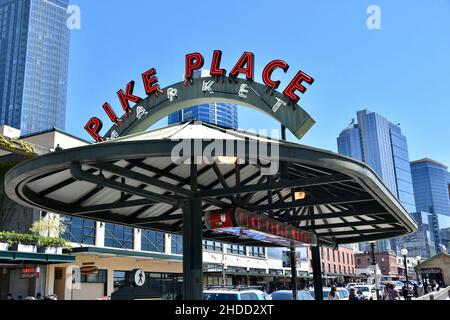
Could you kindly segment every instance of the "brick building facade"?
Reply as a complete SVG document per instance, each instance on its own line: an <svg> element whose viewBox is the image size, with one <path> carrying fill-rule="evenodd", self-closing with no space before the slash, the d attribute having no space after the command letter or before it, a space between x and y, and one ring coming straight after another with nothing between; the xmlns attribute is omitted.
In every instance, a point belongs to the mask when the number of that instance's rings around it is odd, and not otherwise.
<svg viewBox="0 0 450 320"><path fill-rule="evenodd" d="M340 246L336 249L325 247L320 247L321 267L324 281L326 286L333 284L341 284L346 283L358 278L355 272L356 267L354 253L353 249L345 246ZM312 273L312 259L311 252L309 249L308 254L310 261L309 271Z"/></svg>

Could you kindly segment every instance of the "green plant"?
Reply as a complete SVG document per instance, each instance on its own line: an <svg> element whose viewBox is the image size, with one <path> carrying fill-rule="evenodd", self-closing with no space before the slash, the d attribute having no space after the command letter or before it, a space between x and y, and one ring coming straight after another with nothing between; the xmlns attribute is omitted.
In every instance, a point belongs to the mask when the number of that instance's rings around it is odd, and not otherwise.
<svg viewBox="0 0 450 320"><path fill-rule="evenodd" d="M60 238L56 238L40 237L39 242L39 246L46 247L61 247L63 248L68 246L68 242L65 240Z"/></svg>
<svg viewBox="0 0 450 320"><path fill-rule="evenodd" d="M39 237L37 235L31 234L18 234L18 243L25 245L37 245L39 241Z"/></svg>
<svg viewBox="0 0 450 320"><path fill-rule="evenodd" d="M10 247L16 244L31 245L37 245L39 241L39 237L37 235L29 234L22 234L14 232L0 232L0 242L7 243L8 243Z"/></svg>

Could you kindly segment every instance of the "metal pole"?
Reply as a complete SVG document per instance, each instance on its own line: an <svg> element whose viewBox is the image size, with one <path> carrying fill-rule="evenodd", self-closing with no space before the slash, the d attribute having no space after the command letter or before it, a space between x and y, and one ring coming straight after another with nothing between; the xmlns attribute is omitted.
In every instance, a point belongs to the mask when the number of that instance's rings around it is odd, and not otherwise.
<svg viewBox="0 0 450 320"><path fill-rule="evenodd" d="M320 249L318 244L317 246L315 246L311 247L312 259L313 277L314 287L315 299L318 300L323 300L322 278L321 268L320 253Z"/></svg>
<svg viewBox="0 0 450 320"><path fill-rule="evenodd" d="M379 287L377 277L376 271L377 273L376 266L375 247L375 243L370 243L370 244L372 259L372 263L374 271L374 281L376 292L377 301L378 300L380 300Z"/></svg>
<svg viewBox="0 0 450 320"><path fill-rule="evenodd" d="M291 246L290 250L291 264L291 270L292 284L293 300L297 300L297 265L296 267L297 260L296 250L295 246Z"/></svg>
<svg viewBox="0 0 450 320"><path fill-rule="evenodd" d="M197 198L189 198L186 204L183 208L183 264L184 286L184 300L202 300L203 296L203 289L202 278L203 274L202 261L202 228L203 224L201 210L201 200ZM191 158L191 190L195 193L197 190L197 166Z"/></svg>
<svg viewBox="0 0 450 320"><path fill-rule="evenodd" d="M405 300L408 300L409 292L408 276L407 263L407 257L408 256L404 255L404 260L405 274L407 290L407 293L405 297L404 296Z"/></svg>

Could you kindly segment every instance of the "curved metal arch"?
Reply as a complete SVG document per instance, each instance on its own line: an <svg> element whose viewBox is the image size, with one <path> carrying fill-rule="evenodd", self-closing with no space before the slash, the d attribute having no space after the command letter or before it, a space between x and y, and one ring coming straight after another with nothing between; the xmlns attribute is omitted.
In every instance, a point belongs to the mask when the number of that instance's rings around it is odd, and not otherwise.
<svg viewBox="0 0 450 320"><path fill-rule="evenodd" d="M159 120L177 111L197 105L213 103L226 103L235 104L251 108L267 114L278 121L293 133L297 138L301 138L315 123L312 117L298 104L291 104L285 96L276 90L270 90L265 86L256 82L243 79L223 77L218 82L216 78L209 77L196 79L186 88L183 82L176 83L163 89L164 93L158 96L154 95L149 96L135 105L132 109L132 113L122 116L118 125L113 125L102 138L107 139L113 139L114 137L127 135L144 131ZM168 94L177 91L177 98Z"/></svg>

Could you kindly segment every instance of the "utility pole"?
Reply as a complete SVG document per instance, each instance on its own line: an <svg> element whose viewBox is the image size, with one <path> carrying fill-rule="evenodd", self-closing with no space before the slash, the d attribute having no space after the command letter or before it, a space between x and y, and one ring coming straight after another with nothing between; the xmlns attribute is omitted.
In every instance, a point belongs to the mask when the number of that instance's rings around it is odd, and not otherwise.
<svg viewBox="0 0 450 320"><path fill-rule="evenodd" d="M371 242L370 245L372 260L372 264L374 272L374 277L376 292L377 300L380 300L379 292L379 288L378 281L376 264L375 249L375 242Z"/></svg>
<svg viewBox="0 0 450 320"><path fill-rule="evenodd" d="M292 286L293 300L297 300L297 259L296 248L295 246L291 246L290 250L291 270L292 282Z"/></svg>

